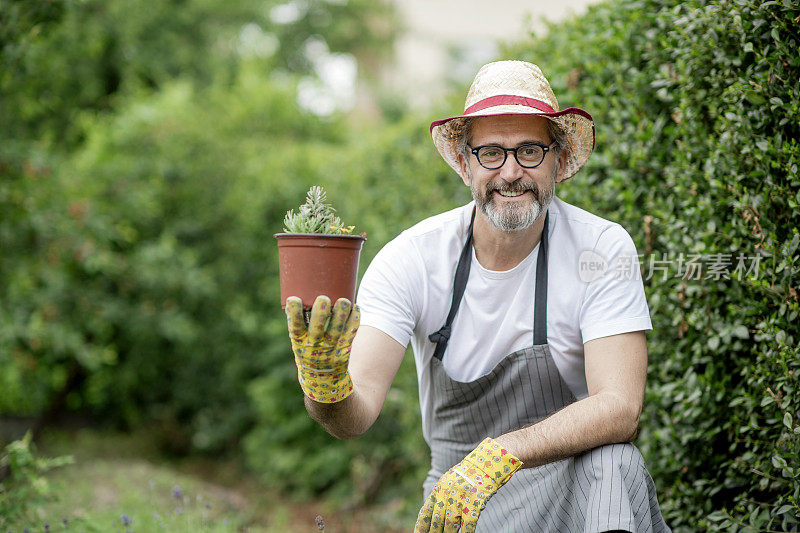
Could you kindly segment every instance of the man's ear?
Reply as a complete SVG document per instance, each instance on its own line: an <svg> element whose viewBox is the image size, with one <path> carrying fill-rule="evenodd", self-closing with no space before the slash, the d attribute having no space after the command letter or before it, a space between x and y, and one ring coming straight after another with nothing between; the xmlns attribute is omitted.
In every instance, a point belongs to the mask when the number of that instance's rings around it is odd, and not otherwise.
<svg viewBox="0 0 800 533"><path fill-rule="evenodd" d="M468 177L467 161L462 153L458 153L458 163L461 171L460 175L465 185L470 186L470 181Z"/></svg>
<svg viewBox="0 0 800 533"><path fill-rule="evenodd" d="M568 152L569 148L565 147L561 151L559 155L559 162L558 171L556 177L557 182L561 181L564 177L566 169L566 165L568 156Z"/></svg>

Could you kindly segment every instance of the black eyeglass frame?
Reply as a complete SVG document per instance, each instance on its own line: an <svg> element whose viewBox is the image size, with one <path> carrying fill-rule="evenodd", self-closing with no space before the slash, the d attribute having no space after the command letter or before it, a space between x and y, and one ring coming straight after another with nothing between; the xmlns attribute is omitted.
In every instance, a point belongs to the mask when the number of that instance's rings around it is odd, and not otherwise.
<svg viewBox="0 0 800 533"><path fill-rule="evenodd" d="M521 167L526 168L536 168L542 164L547 154L552 148L556 141L554 141L547 145L535 142L525 143L515 148L508 148L495 144L490 144L478 146L473 148L468 145L472 153L476 158L481 166L490 170L496 170L502 168L506 162L508 153L510 151L514 153L514 158ZM538 164L532 165L523 164L518 158L517 151L528 146L539 146L542 150L542 157ZM502 162L496 166L488 166L483 163L478 155L478 151L487 147L497 148L503 151L504 156Z"/></svg>

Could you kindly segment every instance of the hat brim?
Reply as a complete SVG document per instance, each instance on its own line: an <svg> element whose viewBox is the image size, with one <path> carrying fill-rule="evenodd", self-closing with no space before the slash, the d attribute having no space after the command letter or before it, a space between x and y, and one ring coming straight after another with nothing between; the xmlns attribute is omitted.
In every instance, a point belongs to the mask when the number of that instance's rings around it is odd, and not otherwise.
<svg viewBox="0 0 800 533"><path fill-rule="evenodd" d="M557 112L545 104L535 106L527 104L508 104L494 105L474 110L468 109L465 114L434 121L430 124L430 131L435 145L446 162L463 178L458 160L456 144L460 131L452 126L461 123L463 119L488 116L511 115L535 115L544 117L558 124L567 135L567 158L563 176L556 181L560 182L570 178L584 166L593 150L595 142L595 131L593 119L589 113L582 109L571 107Z"/></svg>

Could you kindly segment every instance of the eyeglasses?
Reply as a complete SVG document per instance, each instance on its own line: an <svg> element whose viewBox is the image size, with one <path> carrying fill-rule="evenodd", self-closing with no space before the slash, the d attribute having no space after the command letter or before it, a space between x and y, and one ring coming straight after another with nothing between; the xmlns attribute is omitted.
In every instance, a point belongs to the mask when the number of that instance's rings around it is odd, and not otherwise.
<svg viewBox="0 0 800 533"><path fill-rule="evenodd" d="M513 152L515 158L519 165L525 168L534 168L539 166L543 161L545 156L555 143L555 141L549 145L544 145L537 143L526 143L514 148L505 148L499 145L484 145L473 148L470 147L472 152L476 157L480 165L488 169L499 169L505 164L508 151Z"/></svg>

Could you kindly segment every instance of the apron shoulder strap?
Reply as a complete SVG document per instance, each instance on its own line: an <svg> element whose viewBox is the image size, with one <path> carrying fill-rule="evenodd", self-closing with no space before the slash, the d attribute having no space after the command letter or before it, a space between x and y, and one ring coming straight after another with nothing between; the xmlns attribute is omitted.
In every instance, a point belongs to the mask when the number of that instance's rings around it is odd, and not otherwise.
<svg viewBox="0 0 800 533"><path fill-rule="evenodd" d="M451 306L444 325L437 331L429 335L429 341L436 343L436 346L433 357L442 361L452 330L452 324L459 307L465 291L471 265L471 252L475 211L474 207L468 230L468 235L460 256L456 269ZM547 326L546 322L547 302L548 229L549 210L545 216L543 231L537 258L534 312L534 326L533 331L534 345L547 344Z"/></svg>
<svg viewBox="0 0 800 533"><path fill-rule="evenodd" d="M473 228L476 208L473 208L470 223L468 228L466 241L462 249L456 269L451 307L443 327L437 331L429 335L429 340L437 344L434 353L434 358L442 360L451 332L452 323L457 312L466 287L471 265L471 252L473 237Z"/></svg>
<svg viewBox="0 0 800 533"><path fill-rule="evenodd" d="M548 243L549 209L544 220L543 231L538 254L536 271L534 313L533 344L538 345L547 344L547 301L548 279Z"/></svg>

